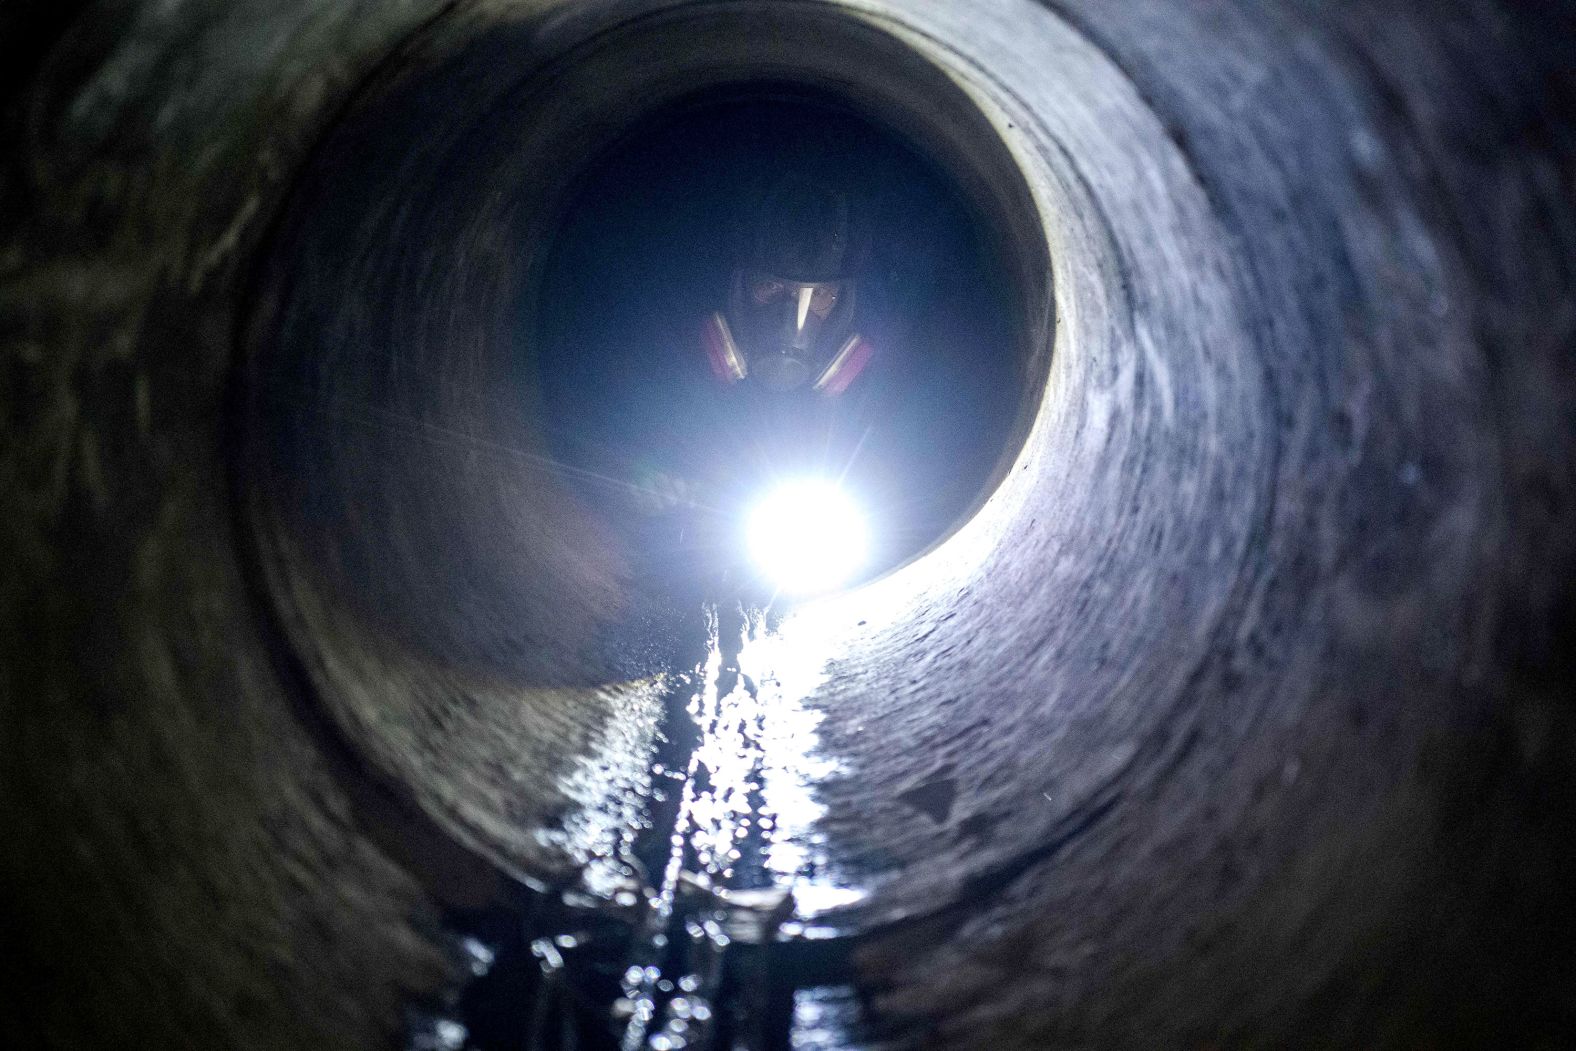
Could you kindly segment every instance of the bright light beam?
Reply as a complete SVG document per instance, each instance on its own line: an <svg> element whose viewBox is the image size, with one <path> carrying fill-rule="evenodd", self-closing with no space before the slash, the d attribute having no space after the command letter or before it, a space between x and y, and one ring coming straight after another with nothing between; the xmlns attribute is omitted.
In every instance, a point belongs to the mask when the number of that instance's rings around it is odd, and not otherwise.
<svg viewBox="0 0 1576 1051"><path fill-rule="evenodd" d="M787 593L804 594L829 590L847 582L866 562L869 533L865 517L853 499L832 480L809 478L785 483L767 495L748 517L746 540L756 568L778 589Z"/></svg>

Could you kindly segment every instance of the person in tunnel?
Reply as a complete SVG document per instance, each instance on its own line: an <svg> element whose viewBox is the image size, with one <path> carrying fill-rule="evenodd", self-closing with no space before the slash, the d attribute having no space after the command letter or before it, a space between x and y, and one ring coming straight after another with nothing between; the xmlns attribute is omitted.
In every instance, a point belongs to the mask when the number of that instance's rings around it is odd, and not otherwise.
<svg viewBox="0 0 1576 1051"><path fill-rule="evenodd" d="M666 513L705 567L738 587L749 577L727 553L728 510L758 496L762 480L842 475L858 451L850 433L859 415L857 402L846 397L874 358L874 341L864 333L881 298L866 268L871 255L868 206L854 181L800 168L774 177L743 196L744 204L735 218L724 301L701 321L700 345L712 378L714 404L698 411L715 441L693 443L680 463L682 482L658 475L658 491L647 505Z"/></svg>
<svg viewBox="0 0 1576 1051"><path fill-rule="evenodd" d="M748 572L744 555L754 511L776 488L809 478L837 481L882 520L868 565L907 554L956 513L968 487L959 465L992 456L1003 416L985 409L1010 388L996 295L967 212L924 164L846 114L769 102L695 114L632 141L593 171L565 220L540 293L542 333L537 375L545 394L552 451L599 513L629 538L636 572L674 581L737 579Z"/></svg>
<svg viewBox="0 0 1576 1051"><path fill-rule="evenodd" d="M869 253L862 204L854 194L796 173L783 178L765 194L749 222L731 279L726 309L711 312L702 325L702 342L714 374L725 384L752 381L770 390L790 391L809 383L813 391L828 396L842 395L866 368L874 353L873 343L858 329L860 270Z"/></svg>
<svg viewBox="0 0 1576 1051"><path fill-rule="evenodd" d="M843 472L856 453L866 399L857 391L875 354L871 331L891 332L893 320L879 278L872 271L870 203L864 186L821 165L801 163L755 179L726 196L697 191L667 197L668 209L629 208L611 225L628 251L608 254L600 237L588 238L584 268L598 285L622 294L604 296L606 310L573 337L585 347L652 345L650 352L624 356L624 366L575 386L594 391L599 411L578 414L576 459L597 463L613 501L645 522L640 531L679 540L687 569L705 561L714 570L729 545L719 538L730 515L767 477ZM667 348L676 321L690 333L676 355ZM608 423L595 429L582 425L591 415ZM588 432L600 439L597 450L585 446ZM724 236L697 240L697 228ZM706 206L711 210L710 222L695 222Z"/></svg>

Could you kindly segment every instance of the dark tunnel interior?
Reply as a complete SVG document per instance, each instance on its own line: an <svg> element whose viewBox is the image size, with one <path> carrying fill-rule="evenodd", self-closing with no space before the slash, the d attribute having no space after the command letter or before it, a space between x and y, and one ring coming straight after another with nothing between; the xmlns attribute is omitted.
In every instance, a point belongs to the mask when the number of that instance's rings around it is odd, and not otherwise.
<svg viewBox="0 0 1576 1051"><path fill-rule="evenodd" d="M523 317L541 316L538 359L545 426L553 458L615 522L675 499L699 499L716 517L694 542L658 535L670 576L713 574L739 527L737 512L764 480L830 475L864 496L883 526L866 572L873 575L930 547L955 525L998 477L1026 397L1023 337L1014 332L1011 275L988 252L1007 232L984 233L965 201L900 138L831 103L768 85L736 87L720 98L691 100L630 134L586 176L558 232L535 307L522 307ZM834 400L812 390L720 397L696 332L700 320L726 303L739 226L748 221L749 191L780 174L812 167L831 169L824 177L857 187L869 213L864 236L872 245L858 307L882 360L845 398Z"/></svg>
<svg viewBox="0 0 1576 1051"><path fill-rule="evenodd" d="M0 8L0 492L0 612L0 988L20 1045L532 1051L894 1051L905 1048L1562 1046L1576 1036L1576 665L1576 30L1570 3L988 0L505 0L43 5Z"/></svg>

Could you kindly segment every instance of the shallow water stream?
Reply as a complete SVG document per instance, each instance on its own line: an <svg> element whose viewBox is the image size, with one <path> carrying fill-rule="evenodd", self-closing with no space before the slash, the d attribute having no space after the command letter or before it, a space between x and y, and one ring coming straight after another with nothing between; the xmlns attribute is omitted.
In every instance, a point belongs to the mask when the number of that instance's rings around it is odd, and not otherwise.
<svg viewBox="0 0 1576 1051"><path fill-rule="evenodd" d="M662 681L661 714L649 740L650 762L645 778L602 777L606 794L578 824L599 829L601 852L587 858L575 884L544 895L523 889L512 905L451 917L468 982L437 1010L412 1017L410 1049L618 1049L624 1051L831 1049L853 1046L860 1009L855 991L840 982L842 949L835 928L821 921L829 910L859 901L863 892L838 880L815 823L822 813L814 786L840 769L819 747L816 727L821 715L805 701L822 679L825 657L808 634L782 633L766 612L731 602L705 603L685 620L674 668Z"/></svg>

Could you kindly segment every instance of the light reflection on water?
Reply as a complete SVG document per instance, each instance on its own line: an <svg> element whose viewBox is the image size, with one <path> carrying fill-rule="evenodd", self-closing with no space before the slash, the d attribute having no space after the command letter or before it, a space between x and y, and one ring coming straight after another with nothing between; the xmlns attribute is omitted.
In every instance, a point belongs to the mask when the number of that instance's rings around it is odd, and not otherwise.
<svg viewBox="0 0 1576 1051"><path fill-rule="evenodd" d="M687 668L650 681L622 684L605 697L613 715L561 788L574 805L539 838L577 866L579 876L526 923L525 942L502 954L473 937L459 944L477 984L461 997L459 1015L414 1015L408 1048L529 1046L540 1051L585 1046L647 1051L751 1046L833 1051L853 1047L860 1006L851 987L821 985L809 957L754 948L765 943L837 937L832 913L865 897L838 879L820 823L825 813L817 788L846 769L823 750L813 697L828 679L828 662L848 636L847 624L803 611L769 627L766 615L710 606L695 622ZM518 1023L498 1022L520 1008L520 988L533 990ZM495 1027L471 1044L473 1024ZM531 1034L521 1046L515 1023ZM486 985L497 968L506 976Z"/></svg>
<svg viewBox="0 0 1576 1051"><path fill-rule="evenodd" d="M654 787L651 760L663 711L663 700L675 676L661 676L623 686L611 701L614 711L592 751L581 758L560 788L574 804L563 816L558 827L538 831L537 838L544 845L561 852L580 870L581 888L595 897L611 899L628 891L632 871L627 863L637 835L647 822L647 802Z"/></svg>
<svg viewBox="0 0 1576 1051"><path fill-rule="evenodd" d="M661 879L647 881L646 902L624 958L627 963L615 1012L626 1019L619 1046L625 1051L709 1047L718 998L724 994L734 939L755 944L836 933L811 926L811 917L861 896L830 879L825 840L815 826L825 812L815 797L815 786L842 768L819 751L818 715L804 701L823 682L828 651L809 637L768 630L763 614L725 606L706 609L706 655L698 670L699 683L689 676L676 678L651 774L658 785L682 762L687 774L670 788L676 807L654 798L646 813L651 821L633 845L642 870ZM738 1025L765 1034L775 1013L745 994Z"/></svg>
<svg viewBox="0 0 1576 1051"><path fill-rule="evenodd" d="M861 1008L853 991L846 987L827 987L821 986L797 990L794 997L790 1044L793 1051L846 1051L851 1047L850 1034L857 1032L861 1017Z"/></svg>
<svg viewBox="0 0 1576 1051"><path fill-rule="evenodd" d="M824 716L804 702L826 679L827 650L823 640L789 622L771 630L759 610L745 617L736 665L730 661L728 639L713 644L706 669L706 688L691 708L703 732L695 757L695 792L690 810L690 838L698 868L720 886L749 890L773 887L791 890L797 919L807 919L863 897L857 890L839 886L832 876L824 836L816 826L826 810L815 797L817 784L843 773L842 763L821 751L817 728ZM798 923L782 933L803 933Z"/></svg>
<svg viewBox="0 0 1576 1051"><path fill-rule="evenodd" d="M628 898L638 871L631 862L640 836L664 833L651 827L653 793L684 793L685 801L676 831L682 838L686 870L701 874L711 886L743 890L790 889L794 905L792 920L782 926L784 936L815 936L830 933L803 923L864 898L864 892L839 883L818 824L826 809L817 799L817 784L845 772L841 763L821 750L818 726L825 716L805 702L824 682L836 632L815 618L812 607L769 628L759 609L744 617L742 646L711 633L706 660L698 674L678 672L619 687L615 711L593 751L580 760L561 788L574 804L555 827L538 832L540 842L559 851L580 870L579 891L607 901ZM700 731L686 788L678 771L653 762L661 740L664 698L678 690L689 695L687 713Z"/></svg>
<svg viewBox="0 0 1576 1051"><path fill-rule="evenodd" d="M791 887L798 917L807 919L862 898L862 891L838 885L818 822L826 811L817 798L816 785L845 771L841 763L821 751L818 728L824 714L806 705L806 700L825 682L829 657L828 640L814 629L809 614L790 620L770 631L759 614L751 617L739 659L741 677L754 685L753 697L745 690L734 690L754 707L756 732L753 743L764 813L773 824L764 838L763 854L765 866L779 884Z"/></svg>

